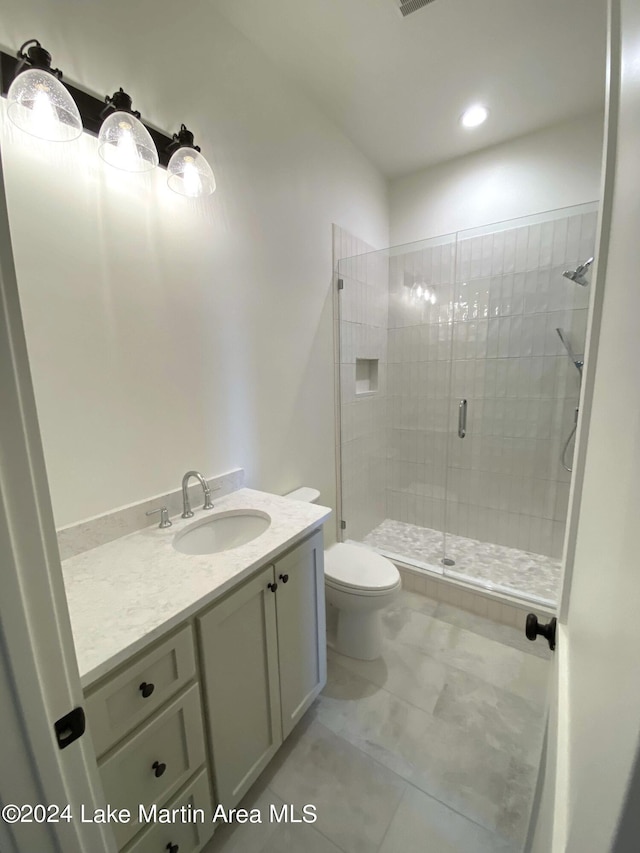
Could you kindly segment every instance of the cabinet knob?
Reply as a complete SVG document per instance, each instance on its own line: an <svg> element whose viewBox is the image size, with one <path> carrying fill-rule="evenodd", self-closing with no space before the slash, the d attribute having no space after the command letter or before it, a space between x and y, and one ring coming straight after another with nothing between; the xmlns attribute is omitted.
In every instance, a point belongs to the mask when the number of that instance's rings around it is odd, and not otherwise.
<svg viewBox="0 0 640 853"><path fill-rule="evenodd" d="M280 574L279 577L283 584L285 584L287 583L289 579L289 575L287 574Z"/></svg>
<svg viewBox="0 0 640 853"><path fill-rule="evenodd" d="M154 770L154 774L158 779L165 773L167 766L166 764L161 762L155 761L152 766L152 769Z"/></svg>
<svg viewBox="0 0 640 853"><path fill-rule="evenodd" d="M175 845L170 842L171 843L167 844L166 849L170 853L178 853L179 849L179 845Z"/></svg>
<svg viewBox="0 0 640 853"><path fill-rule="evenodd" d="M139 685L139 689L142 695L145 699L150 697L154 691L155 687L156 686L152 683L143 682Z"/></svg>
<svg viewBox="0 0 640 853"><path fill-rule="evenodd" d="M268 589L270 589L274 594L276 591L278 586L279 585L275 582L268 584Z"/></svg>

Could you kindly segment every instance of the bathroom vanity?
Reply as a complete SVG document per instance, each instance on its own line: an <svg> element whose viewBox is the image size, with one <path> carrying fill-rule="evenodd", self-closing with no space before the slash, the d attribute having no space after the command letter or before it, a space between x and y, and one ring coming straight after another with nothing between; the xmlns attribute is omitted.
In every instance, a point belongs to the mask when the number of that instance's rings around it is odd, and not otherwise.
<svg viewBox="0 0 640 853"><path fill-rule="evenodd" d="M118 849L131 853L196 853L214 832L210 817L216 804L235 806L267 764L325 684L326 666L322 525L331 510L242 488L219 502L208 518L251 510L269 516L268 530L245 545L213 554L185 555L172 544L206 517L201 510L192 521L178 520L170 530L147 529L70 558L63 565L78 659L86 699L85 708L107 804L130 812L131 819L112 825ZM185 821L159 822L162 809L184 809ZM205 821L187 819L203 808Z"/></svg>

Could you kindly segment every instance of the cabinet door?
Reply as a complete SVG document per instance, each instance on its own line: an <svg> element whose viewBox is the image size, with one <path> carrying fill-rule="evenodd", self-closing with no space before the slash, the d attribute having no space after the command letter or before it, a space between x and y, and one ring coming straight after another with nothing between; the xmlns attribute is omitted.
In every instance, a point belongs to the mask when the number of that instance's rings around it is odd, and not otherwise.
<svg viewBox="0 0 640 853"><path fill-rule="evenodd" d="M273 567L269 566L235 592L214 606L198 620L198 628L209 731L217 801L227 808L235 806L272 757L282 741L279 689L275 594L267 586L273 582Z"/></svg>
<svg viewBox="0 0 640 853"><path fill-rule="evenodd" d="M318 532L275 564L275 574L278 587L276 595L283 739L288 735L322 689L326 682L326 636L322 531Z"/></svg>

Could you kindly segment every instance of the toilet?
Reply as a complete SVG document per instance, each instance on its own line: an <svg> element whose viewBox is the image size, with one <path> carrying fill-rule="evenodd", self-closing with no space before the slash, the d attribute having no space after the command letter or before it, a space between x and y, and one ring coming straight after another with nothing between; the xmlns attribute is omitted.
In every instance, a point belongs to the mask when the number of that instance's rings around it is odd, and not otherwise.
<svg viewBox="0 0 640 853"><path fill-rule="evenodd" d="M325 589L327 603L336 608L338 615L336 638L333 648L341 654L361 660L374 660L382 655L383 645L381 613L397 596L401 589L401 579L398 570L390 560L362 546L344 543L336 543L326 550L324 557ZM320 496L318 490L307 487L303 487L284 496L290 499L316 503Z"/></svg>

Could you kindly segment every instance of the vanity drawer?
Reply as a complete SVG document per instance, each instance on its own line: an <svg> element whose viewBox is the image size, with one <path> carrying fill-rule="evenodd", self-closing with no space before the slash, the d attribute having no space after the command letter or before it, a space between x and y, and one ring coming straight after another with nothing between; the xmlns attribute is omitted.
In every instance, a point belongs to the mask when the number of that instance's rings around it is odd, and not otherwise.
<svg viewBox="0 0 640 853"><path fill-rule="evenodd" d="M195 683L143 728L128 739L100 762L99 766L106 802L117 809L128 809L132 816L131 822L112 826L120 848L139 831L138 812L140 803L147 807L154 803L165 803L204 764L205 753L199 690Z"/></svg>
<svg viewBox="0 0 640 853"><path fill-rule="evenodd" d="M125 849L124 853L165 853L173 845L177 847L180 853L194 853L199 850L211 836L214 828L212 823L213 803L206 770L204 770L164 808L170 810L184 808L186 821L182 822L180 814L170 823L155 823L139 834ZM202 809L204 813L204 822L192 820L196 809Z"/></svg>
<svg viewBox="0 0 640 853"><path fill-rule="evenodd" d="M196 672L192 630L189 625L178 633L146 653L128 666L121 672L86 697L86 711L96 754L100 756L141 723L191 679Z"/></svg>

